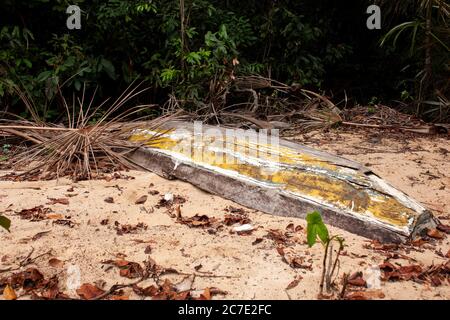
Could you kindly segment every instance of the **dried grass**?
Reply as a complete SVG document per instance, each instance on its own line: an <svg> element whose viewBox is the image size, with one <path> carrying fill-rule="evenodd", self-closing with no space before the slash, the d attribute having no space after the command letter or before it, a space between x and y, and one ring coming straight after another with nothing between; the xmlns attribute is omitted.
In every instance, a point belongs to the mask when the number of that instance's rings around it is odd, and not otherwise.
<svg viewBox="0 0 450 320"><path fill-rule="evenodd" d="M150 129L155 129L167 121L175 118L178 113L172 113L149 121L146 116L130 122L125 121L130 117L157 105L140 105L128 108L123 111L125 104L148 89L140 89L132 84L121 94L119 98L106 108L109 99L94 107L95 92L87 103L84 88L81 98L74 99L71 105L63 98L67 121L64 126L59 126L40 120L33 104L24 93L18 92L20 97L31 115L32 120L20 119L7 121L3 121L4 125L0 125L0 130L29 142L32 146L18 153L13 157L12 166L15 170L24 171L19 175L24 178L36 176L40 179L50 179L68 176L75 180L90 179L97 177L103 172L127 169L144 169L131 160L129 155L143 144L149 145L161 134L155 134L139 144L128 140L133 130L144 127ZM98 119L94 119L100 109L107 109Z"/></svg>

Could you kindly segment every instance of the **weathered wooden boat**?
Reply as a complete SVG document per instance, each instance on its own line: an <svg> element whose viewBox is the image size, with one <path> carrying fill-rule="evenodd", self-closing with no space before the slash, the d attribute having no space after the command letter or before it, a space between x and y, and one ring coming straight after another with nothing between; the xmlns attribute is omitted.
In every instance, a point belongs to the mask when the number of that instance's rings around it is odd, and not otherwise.
<svg viewBox="0 0 450 320"><path fill-rule="evenodd" d="M134 161L159 175L181 179L209 192L234 201L242 205L271 214L303 218L310 212L317 210L321 212L325 222L368 238L392 242L404 242L436 226L436 222L431 212L409 196L393 187L369 169L358 163L282 139L273 133L238 130L180 122L169 122L157 130L138 129L130 136L132 141L143 142L144 146L138 149L132 156Z"/></svg>

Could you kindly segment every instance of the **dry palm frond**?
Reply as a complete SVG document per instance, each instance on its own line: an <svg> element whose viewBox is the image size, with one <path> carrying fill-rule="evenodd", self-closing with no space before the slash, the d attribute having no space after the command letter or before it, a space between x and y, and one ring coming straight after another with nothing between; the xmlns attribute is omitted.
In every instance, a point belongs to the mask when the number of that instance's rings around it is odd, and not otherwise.
<svg viewBox="0 0 450 320"><path fill-rule="evenodd" d="M300 119L296 121L300 124L301 129L305 131L319 129L324 128L328 128L339 123L342 123L341 110L325 96L316 93L305 89L301 89L301 93L310 101L301 111L296 112L297 115L300 115Z"/></svg>
<svg viewBox="0 0 450 320"><path fill-rule="evenodd" d="M143 144L150 145L160 134L156 134L140 144L127 140L134 130L143 127L150 129L154 129L169 119L173 119L176 115L169 115L148 121L145 117L131 122L124 122L126 118L149 108L155 107L155 105L141 105L129 108L122 112L118 112L126 103L146 90L138 90L139 85L134 87L130 86L106 110L98 119L94 119L100 109L105 107L108 99L93 109L94 93L89 102L85 104L85 89L80 99L75 99L70 107L64 98L63 102L67 115L67 123L63 127L41 121L29 121L22 119L11 121L4 125L0 125L0 130L28 141L34 144L30 148L16 155L12 164L17 170L28 168L20 175L26 177L38 177L42 179L48 179L69 176L76 180L93 178L106 171L108 172L123 169L137 169L142 168L130 159L129 155ZM35 120L37 114L31 104L25 104Z"/></svg>

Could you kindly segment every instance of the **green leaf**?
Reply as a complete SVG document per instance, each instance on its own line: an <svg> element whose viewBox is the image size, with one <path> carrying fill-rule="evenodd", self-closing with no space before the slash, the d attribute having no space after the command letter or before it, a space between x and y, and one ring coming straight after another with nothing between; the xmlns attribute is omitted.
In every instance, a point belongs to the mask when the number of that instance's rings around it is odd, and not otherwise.
<svg viewBox="0 0 450 320"><path fill-rule="evenodd" d="M7 230L9 233L10 231L11 221L7 218L3 216L0 216L0 226Z"/></svg>
<svg viewBox="0 0 450 320"><path fill-rule="evenodd" d="M199 53L195 52L190 52L186 57L186 61L191 64L200 64L201 60L201 57Z"/></svg>
<svg viewBox="0 0 450 320"><path fill-rule="evenodd" d="M306 216L307 224L307 241L309 246L311 247L316 243L317 235L323 243L329 242L329 235L328 230L325 224L323 223L321 215L318 211L314 211Z"/></svg>
<svg viewBox="0 0 450 320"><path fill-rule="evenodd" d="M32 65L31 61L25 58L22 60L25 65L29 68L33 67L32 66Z"/></svg>
<svg viewBox="0 0 450 320"><path fill-rule="evenodd" d="M114 80L116 79L115 68L113 64L108 60L104 58L101 59L101 64L103 68L109 77Z"/></svg>
<svg viewBox="0 0 450 320"><path fill-rule="evenodd" d="M77 80L74 81L74 86L77 91L80 91L82 85L81 81Z"/></svg>
<svg viewBox="0 0 450 320"><path fill-rule="evenodd" d="M39 81L39 82L47 80L52 74L54 72L50 71L43 71L45 72L41 72L37 77L37 81Z"/></svg>

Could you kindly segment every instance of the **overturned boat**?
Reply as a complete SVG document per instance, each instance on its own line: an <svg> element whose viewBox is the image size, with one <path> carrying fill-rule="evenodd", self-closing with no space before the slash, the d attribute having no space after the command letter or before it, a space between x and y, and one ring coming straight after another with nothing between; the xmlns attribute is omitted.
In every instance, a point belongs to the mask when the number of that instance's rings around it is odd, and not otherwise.
<svg viewBox="0 0 450 320"><path fill-rule="evenodd" d="M437 224L430 211L404 193L394 188L369 169L358 163L279 138L275 131L261 130L257 132L253 130L232 129L203 125L199 123L169 122L160 128L151 130L144 128L134 131L129 139L143 144L132 156L136 163L162 176L181 179L209 192L231 200L245 206L275 215L304 218L307 214L315 210L320 211L326 223L372 239L394 242L404 242L419 235L428 228L434 228Z"/></svg>

